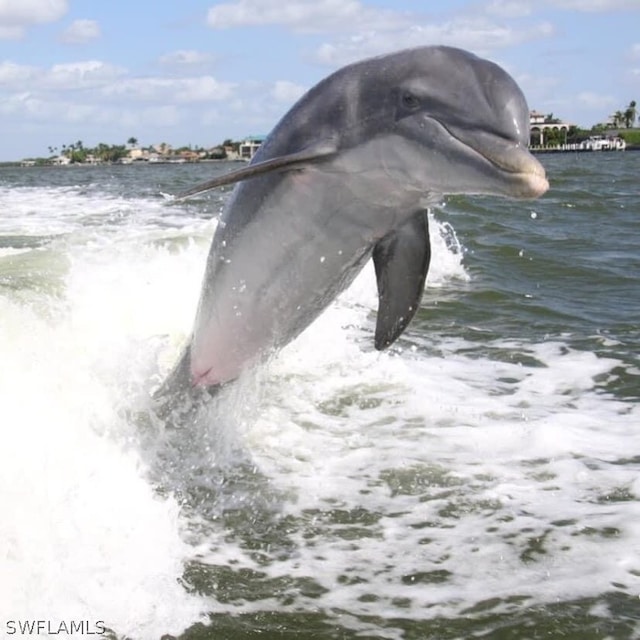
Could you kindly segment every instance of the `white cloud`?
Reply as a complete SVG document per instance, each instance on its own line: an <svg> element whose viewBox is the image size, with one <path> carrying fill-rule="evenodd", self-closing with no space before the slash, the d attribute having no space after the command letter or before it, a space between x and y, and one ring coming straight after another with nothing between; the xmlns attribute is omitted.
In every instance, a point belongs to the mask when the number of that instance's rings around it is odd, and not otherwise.
<svg viewBox="0 0 640 640"><path fill-rule="evenodd" d="M96 60L57 64L47 69L21 65L8 61L0 62L0 87L6 94L5 99L20 94L22 99L39 100L53 104L67 100L67 94L73 91L73 97L67 101L77 106L99 104L106 100L154 103L161 106L184 105L225 101L233 98L236 87L234 83L221 82L209 75L179 78L145 77L139 78L129 77L127 69Z"/></svg>
<svg viewBox="0 0 640 640"><path fill-rule="evenodd" d="M101 34L99 25L96 20L78 19L73 22L61 35L61 40L66 43L71 44L83 44L100 37Z"/></svg>
<svg viewBox="0 0 640 640"><path fill-rule="evenodd" d="M206 109L201 112L200 117L200 124L206 127L217 125L224 121L224 117L218 109Z"/></svg>
<svg viewBox="0 0 640 640"><path fill-rule="evenodd" d="M185 103L198 102L219 101L228 99L232 96L235 86L231 83L223 83L210 76L203 76L195 78L189 78L178 81L177 85L175 88L177 102Z"/></svg>
<svg viewBox="0 0 640 640"><path fill-rule="evenodd" d="M24 34L24 30L22 27L12 26L7 26L0 24L0 40L17 40L21 38Z"/></svg>
<svg viewBox="0 0 640 640"><path fill-rule="evenodd" d="M0 38L9 39L16 39L22 37L27 29L33 25L57 21L68 12L68 0L0 0Z"/></svg>
<svg viewBox="0 0 640 640"><path fill-rule="evenodd" d="M580 105L590 109L601 111L606 110L616 105L616 99L612 96L589 91L582 91L577 96L577 101Z"/></svg>
<svg viewBox="0 0 640 640"><path fill-rule="evenodd" d="M555 8L587 12L603 12L615 10L632 9L640 10L640 2L637 0L547 0L546 4Z"/></svg>
<svg viewBox="0 0 640 640"><path fill-rule="evenodd" d="M158 61L163 66L174 68L179 68L188 69L199 68L210 65L214 61L214 57L209 53L201 52L193 50L177 50L161 56Z"/></svg>
<svg viewBox="0 0 640 640"><path fill-rule="evenodd" d="M178 107L171 105L166 105L162 106L155 106L144 109L135 120L148 126L163 128L171 127L179 124L182 120L181 112Z"/></svg>
<svg viewBox="0 0 640 640"><path fill-rule="evenodd" d="M531 107L536 108L532 101L547 103L555 98L563 85L561 78L545 74L540 73L536 74L516 74L514 77L523 90Z"/></svg>
<svg viewBox="0 0 640 640"><path fill-rule="evenodd" d="M271 90L270 94L272 98L279 102L283 103L290 104L296 101L305 93L307 89L301 85L288 81L277 81Z"/></svg>
<svg viewBox="0 0 640 640"><path fill-rule="evenodd" d="M174 79L170 78L135 78L125 79L102 88L102 96L110 98L134 100L163 103L190 103L219 101L229 99L233 94L235 85L230 83L223 83L210 76Z"/></svg>
<svg viewBox="0 0 640 640"><path fill-rule="evenodd" d="M32 99L30 93L26 92L21 93L16 93L8 96L0 100L0 112L4 115L23 114L29 111L28 105Z"/></svg>
<svg viewBox="0 0 640 640"><path fill-rule="evenodd" d="M482 55L487 55L494 50L509 47L529 41L547 38L554 34L554 26L545 22L518 29L493 22L484 18L460 18L439 24L415 25L408 28L388 33L381 33L373 31L358 34L334 43L325 43L318 48L315 55L318 62L332 66L339 66L362 58L380 54L407 47L441 44L461 47Z"/></svg>
<svg viewBox="0 0 640 640"><path fill-rule="evenodd" d="M135 131L171 128L193 119L186 109L175 105L152 105L141 108L127 104L105 104L98 101L93 103L67 99L66 95L38 96L29 91L14 94L0 101L0 114L7 120L14 118L21 127L28 126L28 123L55 124L51 140L47 140L44 144L65 142L64 136L83 139L92 146L103 139L109 143L117 142L124 129Z"/></svg>
<svg viewBox="0 0 640 640"><path fill-rule="evenodd" d="M70 90L94 88L105 86L122 77L127 72L123 68L99 61L91 60L71 63L57 64L43 74L41 80L43 88L59 90Z"/></svg>
<svg viewBox="0 0 640 640"><path fill-rule="evenodd" d="M39 74L38 68L17 64L10 61L4 61L0 63L0 85L9 88L18 89L28 86L29 82Z"/></svg>
<svg viewBox="0 0 640 640"><path fill-rule="evenodd" d="M286 2L279 0L238 0L232 3L217 4L209 9L207 20L210 27L221 29L244 26L271 25L282 25L301 32L347 31L356 25L362 29L384 29L395 28L409 23L409 16L397 12L366 7L358 0L290 0Z"/></svg>
<svg viewBox="0 0 640 640"><path fill-rule="evenodd" d="M10 61L0 62L0 86L11 91L29 91L35 95L45 93L75 90L92 89L110 84L118 80L126 73L126 69L98 61L93 60L70 63L58 64L46 69L17 64Z"/></svg>
<svg viewBox="0 0 640 640"><path fill-rule="evenodd" d="M18 115L22 118L26 117L35 121L48 122L52 120L60 122L81 122L89 120L95 123L95 107L66 101L62 99L38 96L28 92L12 95L8 100L3 101L2 110L5 115Z"/></svg>
<svg viewBox="0 0 640 640"><path fill-rule="evenodd" d="M518 18L530 16L533 11L533 3L520 0L493 0L486 8L487 13L498 16L503 19L508 18Z"/></svg>

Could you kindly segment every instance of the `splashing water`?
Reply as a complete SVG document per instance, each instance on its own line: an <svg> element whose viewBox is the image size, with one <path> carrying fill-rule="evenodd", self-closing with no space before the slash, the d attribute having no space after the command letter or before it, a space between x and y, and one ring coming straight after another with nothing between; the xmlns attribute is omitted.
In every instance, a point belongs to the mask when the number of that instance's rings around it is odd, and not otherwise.
<svg viewBox="0 0 640 640"><path fill-rule="evenodd" d="M269 363L203 406L191 424L170 428L147 420L150 396L172 366L190 332L213 221L204 212L219 209L219 200L188 204L165 203L155 195L138 195L132 173L108 177L95 169L83 185L48 184L0 190L4 215L0 224L0 407L0 626L19 618L101 620L119 636L145 640L209 624L213 636L242 637L243 629L266 632L277 630L345 637L469 637L508 626L524 637L531 624L563 630L631 638L637 630L640 571L638 410L632 391L638 372L628 354L634 337L624 314L598 331L581 318L569 296L561 309L534 285L552 293L557 276L540 253L554 238L528 242L562 208L553 200L537 202L535 218L526 210L514 225L534 225L515 241L482 207L454 201L430 220L434 256L423 307L409 331L390 352L378 353L371 347L376 305L375 280L370 266L320 319ZM156 169L140 170L138 185L147 184ZM56 180L69 180L73 172L59 171ZM158 191L180 189L165 183Z"/></svg>

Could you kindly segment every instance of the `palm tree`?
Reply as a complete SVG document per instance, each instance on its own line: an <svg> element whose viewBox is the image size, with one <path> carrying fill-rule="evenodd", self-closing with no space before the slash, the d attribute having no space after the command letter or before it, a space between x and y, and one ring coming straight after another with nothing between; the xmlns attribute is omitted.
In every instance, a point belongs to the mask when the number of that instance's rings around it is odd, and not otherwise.
<svg viewBox="0 0 640 640"><path fill-rule="evenodd" d="M636 118L636 101L632 100L629 104L623 115L624 120L626 128L629 128L634 126Z"/></svg>
<svg viewBox="0 0 640 640"><path fill-rule="evenodd" d="M622 124L624 120L624 115L622 111L618 110L611 116L612 127L615 128L619 128Z"/></svg>
<svg viewBox="0 0 640 640"><path fill-rule="evenodd" d="M105 143L100 142L94 151L95 155L104 161L109 161L109 146Z"/></svg>
<svg viewBox="0 0 640 640"><path fill-rule="evenodd" d="M138 143L138 142L137 138L133 137L131 137L127 140L127 144L131 146L132 147L136 147Z"/></svg>

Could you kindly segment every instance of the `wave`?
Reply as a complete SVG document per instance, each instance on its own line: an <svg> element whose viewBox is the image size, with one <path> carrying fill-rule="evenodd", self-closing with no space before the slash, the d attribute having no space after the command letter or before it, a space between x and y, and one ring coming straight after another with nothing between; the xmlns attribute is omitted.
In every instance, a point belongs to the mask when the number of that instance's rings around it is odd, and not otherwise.
<svg viewBox="0 0 640 640"><path fill-rule="evenodd" d="M377 299L371 264L318 321L266 365L212 405L198 424L170 437L181 446L177 460L190 464L163 476L163 486L151 480L177 459L150 457L137 415L173 364L190 332L214 218L146 199L104 198L104 194L49 190L12 193L15 222L3 220L4 233L65 234L48 245L50 260L65 259L59 288L32 288L28 297L0 287L1 351L0 510L0 601L12 617L100 619L120 634L143 639L178 632L213 613L347 611L340 624L371 631L372 617L420 619L426 616L469 616L468 607L495 599L493 611L508 610L516 598L527 605L630 589L640 572L633 543L638 537L640 483L628 453L637 448L637 406L603 394L597 383L614 375L617 361L574 349L559 337L551 341L483 337L482 347L465 335L431 333L423 326L389 352L377 353L371 345ZM464 264L465 249L451 226L432 216L433 263L427 293L464 287L472 277Z"/></svg>

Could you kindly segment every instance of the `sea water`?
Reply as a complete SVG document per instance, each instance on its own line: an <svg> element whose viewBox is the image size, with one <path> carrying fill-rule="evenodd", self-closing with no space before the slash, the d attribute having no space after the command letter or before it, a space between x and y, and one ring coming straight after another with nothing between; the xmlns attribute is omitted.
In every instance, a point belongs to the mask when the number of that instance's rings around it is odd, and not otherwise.
<svg viewBox="0 0 640 640"><path fill-rule="evenodd" d="M141 640L165 638L572 638L576 640L640 638L640 253L640 153L542 156L551 182L550 192L538 201L518 202L487 198L450 198L431 214L432 262L422 306L406 334L386 353L372 349L377 299L372 264L298 340L207 404L187 424L166 426L150 410L150 397L173 366L191 331L209 243L229 190L223 189L183 203L165 197L232 167L225 164L0 169L0 637L30 636L28 625L41 621L39 636L94 635Z"/></svg>

